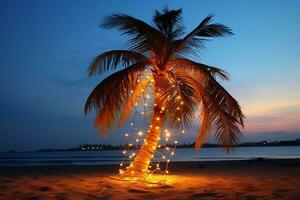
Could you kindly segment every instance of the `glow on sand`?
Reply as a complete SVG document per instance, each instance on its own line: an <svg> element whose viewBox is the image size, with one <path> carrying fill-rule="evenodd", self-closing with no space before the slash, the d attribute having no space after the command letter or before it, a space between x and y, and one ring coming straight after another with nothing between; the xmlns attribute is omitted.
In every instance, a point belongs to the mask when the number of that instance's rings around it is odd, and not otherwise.
<svg viewBox="0 0 300 200"><path fill-rule="evenodd" d="M122 181L135 183L143 183L149 186L160 185L162 184L171 185L175 183L181 182L187 178L187 177L180 176L174 175L160 175L156 174L154 175L150 174L143 177L132 177L116 176L112 176L108 178L113 181L118 181L122 182Z"/></svg>

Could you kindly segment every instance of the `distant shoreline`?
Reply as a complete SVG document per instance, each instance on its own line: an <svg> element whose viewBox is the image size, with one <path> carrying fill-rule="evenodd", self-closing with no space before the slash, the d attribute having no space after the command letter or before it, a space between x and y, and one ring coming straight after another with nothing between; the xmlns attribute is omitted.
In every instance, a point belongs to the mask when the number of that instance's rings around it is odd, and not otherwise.
<svg viewBox="0 0 300 200"><path fill-rule="evenodd" d="M81 145L77 146L79 147L63 148L52 148L42 149L30 151L15 151L15 150L0 152L1 153L13 153L32 152L56 152L77 151L96 151L117 150L122 150L127 149L134 150L139 148L139 146L129 147L125 145L120 145L100 144L85 144ZM265 141L255 142L247 142L234 146L234 148L239 147L267 147L288 146L300 146L300 139L295 139L297 140L279 141L275 141L269 142ZM187 144L183 143L184 144L177 144L176 149L194 148L195 143L191 143ZM206 143L204 144L203 144L201 148L222 148L222 146L216 144ZM175 145L167 144L168 147L173 148L174 146ZM165 146L161 146L162 149Z"/></svg>
<svg viewBox="0 0 300 200"><path fill-rule="evenodd" d="M98 151L115 150L119 150L130 149L134 150L139 148L139 146L130 147L126 145L121 145L117 146L102 144L83 144L85 145L80 145L77 147L72 148L52 149L41 149L35 152L50 152L71 151ZM238 145L234 146L235 147L266 147L287 146L300 146L300 139L295 139L297 140L281 141L277 141L269 142L265 141L257 142L250 142L242 143ZM195 144L195 143L186 144L184 143L185 144L180 144L176 146L176 149L194 148ZM204 143L201 148L222 148L222 146L216 144ZM171 147L169 148L174 148L174 145L168 144L166 146ZM162 149L165 146L161 146Z"/></svg>

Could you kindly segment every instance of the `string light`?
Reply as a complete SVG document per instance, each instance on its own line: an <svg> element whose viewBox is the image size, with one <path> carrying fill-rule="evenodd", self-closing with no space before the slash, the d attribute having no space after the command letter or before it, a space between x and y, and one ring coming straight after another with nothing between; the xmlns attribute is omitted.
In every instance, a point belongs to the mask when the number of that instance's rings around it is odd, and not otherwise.
<svg viewBox="0 0 300 200"><path fill-rule="evenodd" d="M155 155L151 155L152 160L145 161L150 164L145 168L140 170L147 173L150 177L154 173L158 173L169 174L168 166L172 158L175 154L175 149L177 145L177 141L172 139L170 131L168 129L164 129L165 134L164 140L161 140L159 136L157 139L158 143L156 146L152 146L152 149L155 150ZM139 142L143 142L143 145L152 145L152 143L148 143L146 139L147 134L143 133L151 133L152 128L159 130L164 127L157 126L150 124L149 129L143 132L142 127L137 127L132 120L129 125L135 130L140 130L135 134L124 133L128 145L124 145L124 150L122 151L123 157L124 155L122 162L120 163L119 174L124 174L126 170L131 174L137 173L133 169L133 162L137 152L141 146ZM132 118L136 118L135 114L139 114L138 116L142 115L145 120L145 125L149 125L147 123L146 117L150 116L151 118L151 113L147 113L152 111L146 111L146 106L152 105L151 98L149 93L144 94L145 90L141 89L144 98L141 98L141 102L134 102L135 112ZM176 96L178 104L182 105L184 104L180 95ZM151 75L146 77L151 83L155 82ZM166 112L166 107L162 106L159 112L162 113ZM159 115L153 118L156 121L161 121L162 119ZM182 107L178 106L176 108L179 113ZM129 140L135 140L135 143L130 143ZM135 94L134 90L130 90L131 94ZM164 163L161 167L160 163L162 160L165 164ZM154 102L153 106L155 107L158 105ZM173 82L171 87L175 87L174 82ZM155 95L160 95L156 90ZM142 82L138 78L137 83ZM178 116L177 121L182 120ZM169 94L167 98L172 98ZM180 131L184 134L184 129ZM162 89L158 89L159 93ZM139 109L143 108L143 110Z"/></svg>

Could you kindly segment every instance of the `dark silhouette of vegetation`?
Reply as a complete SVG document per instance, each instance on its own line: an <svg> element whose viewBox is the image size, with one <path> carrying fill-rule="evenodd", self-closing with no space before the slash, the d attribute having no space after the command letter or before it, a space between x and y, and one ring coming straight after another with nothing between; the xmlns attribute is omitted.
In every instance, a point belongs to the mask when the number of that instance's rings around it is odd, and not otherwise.
<svg viewBox="0 0 300 200"><path fill-rule="evenodd" d="M131 149L136 149L140 147L133 146L129 147L128 145L119 145L115 146L108 144L86 144L82 145L77 146L79 147L60 149L42 149L38 151L89 151L93 151L114 150L123 150L124 148ZM295 139L297 140L279 141L274 141L270 142L266 141L254 142L247 142L236 145L234 146L237 147L260 147L281 146L300 146L300 139ZM193 148L195 144L196 143L190 143L186 144L185 143L181 144L178 144L176 148ZM221 147L221 146L217 144L206 143L202 145L202 148L212 148ZM169 147L174 147L173 145L169 144L166 145ZM163 146L160 146L161 149L165 148L165 146L161 145Z"/></svg>

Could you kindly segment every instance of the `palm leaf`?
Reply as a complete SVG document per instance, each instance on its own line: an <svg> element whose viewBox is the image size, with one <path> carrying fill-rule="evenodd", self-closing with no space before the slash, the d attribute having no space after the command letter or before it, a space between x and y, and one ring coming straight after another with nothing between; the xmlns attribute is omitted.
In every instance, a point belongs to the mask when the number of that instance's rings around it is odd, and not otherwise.
<svg viewBox="0 0 300 200"><path fill-rule="evenodd" d="M174 10L170 10L167 8L166 8L161 12L155 9L155 13L153 17L153 21L155 25L158 29L169 41L173 41L183 34L184 28L182 24L182 9Z"/></svg>
<svg viewBox="0 0 300 200"><path fill-rule="evenodd" d="M135 18L128 15L122 14L115 14L105 17L101 25L103 27L107 29L117 28L122 32L120 33L128 35L132 38L129 41L129 49L142 53L147 51L154 50L158 51L160 47L164 45L167 41L161 32L156 29L150 25L143 21Z"/></svg>
<svg viewBox="0 0 300 200"><path fill-rule="evenodd" d="M169 71L167 75L157 77L156 84L157 89L158 87L161 103L165 108L166 115L166 119L169 123L170 127L174 125L179 128L183 128L190 127L192 122L194 121L194 114L197 109L196 92L195 94L194 84L193 80L188 76L186 74L184 70L176 69L177 70Z"/></svg>
<svg viewBox="0 0 300 200"><path fill-rule="evenodd" d="M88 72L89 76L95 75L96 74L100 74L106 72L110 70L116 70L116 68L120 65L127 67L133 64L133 63L138 62L147 61L147 58L142 54L133 51L125 50L111 50L113 51L108 51L103 53L99 55L93 60L88 69Z"/></svg>
<svg viewBox="0 0 300 200"><path fill-rule="evenodd" d="M205 116L202 116L202 121L204 117L211 123L202 123L203 128L199 133L196 147L199 147L204 134L203 131L213 128L215 137L218 143L228 150L239 142L238 140L241 133L239 126L243 127L243 120L244 116L238 103L214 78L209 71L203 64L199 63L186 59L178 59L172 64L175 64L175 68L179 68L191 71L194 75L195 80L199 81L198 87L198 91L201 95L200 102L201 100L205 110L200 114L204 114Z"/></svg>
<svg viewBox="0 0 300 200"><path fill-rule="evenodd" d="M182 55L182 51L186 51L187 47L189 49L193 49L197 51L198 48L203 48L203 42L206 41L205 37L222 37L226 35L232 35L233 33L230 28L222 24L216 23L211 24L213 17L213 15L209 15L204 19L203 19L199 25L182 39L178 41L176 41L176 45L174 45L173 52L174 53L181 53ZM194 42L190 42L196 39L194 38L197 38L199 43L198 45Z"/></svg>
<svg viewBox="0 0 300 200"><path fill-rule="evenodd" d="M102 133L106 133L110 128L114 127L114 125L121 112L131 93L131 90L134 90L137 85L137 81L145 69L145 62L136 63L128 67L113 74L106 78L99 84L96 87L91 93L86 102L85 107L85 113L89 113L92 109L96 109L97 115L95 122L95 127L99 128Z"/></svg>
<svg viewBox="0 0 300 200"><path fill-rule="evenodd" d="M216 67L213 67L201 64L202 63L198 63L200 64L207 69L208 72L215 78L219 77L220 78L224 80L228 80L227 81L229 80L229 76L228 73L223 70Z"/></svg>
<svg viewBox="0 0 300 200"><path fill-rule="evenodd" d="M201 125L195 141L195 149L198 150L199 150L202 145L205 141L210 132L212 124L208 104L205 99L205 98L202 97L201 100L202 104L200 116L201 120Z"/></svg>
<svg viewBox="0 0 300 200"><path fill-rule="evenodd" d="M223 70L216 67L213 67L205 64L199 63L197 63L196 68L200 68L195 71L203 70L208 72L215 78L220 78L224 80L229 80L229 76L228 73ZM193 62L195 62L188 59L182 58L177 58L169 62L167 66L167 70L174 67L175 65L180 66L186 66L184 65L190 66L190 61ZM195 70L192 66L190 69L190 70L194 71Z"/></svg>
<svg viewBox="0 0 300 200"><path fill-rule="evenodd" d="M149 81L149 80L146 79L139 82L134 89L134 91L133 89L129 98L127 98L127 102L125 103L124 108L120 116L119 122L119 126L121 126L127 119L130 114L135 103L139 103L141 99L143 92L144 91L145 91L148 85Z"/></svg>

